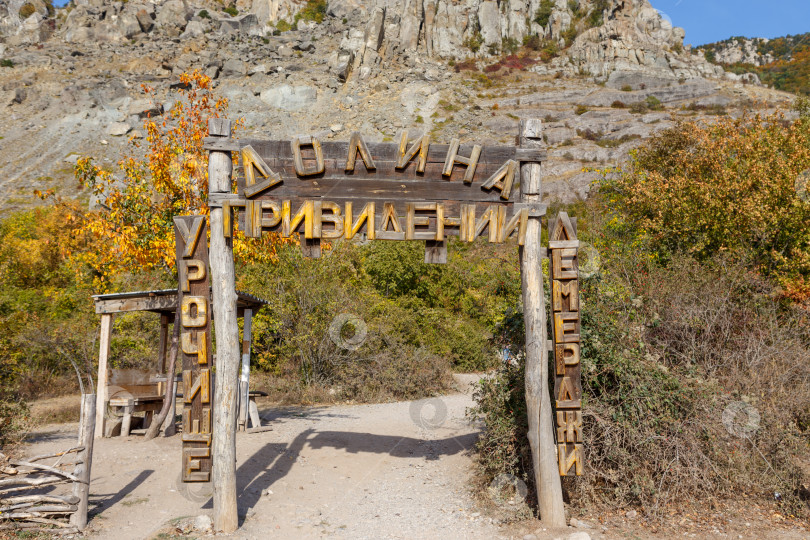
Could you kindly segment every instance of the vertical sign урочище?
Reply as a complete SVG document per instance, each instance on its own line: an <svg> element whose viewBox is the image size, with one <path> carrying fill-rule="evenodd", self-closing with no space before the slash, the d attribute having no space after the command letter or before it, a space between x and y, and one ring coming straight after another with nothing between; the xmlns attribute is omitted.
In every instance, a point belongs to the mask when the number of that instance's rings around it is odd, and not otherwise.
<svg viewBox="0 0 810 540"><path fill-rule="evenodd" d="M178 276L178 297L180 309L183 398L182 428L182 478L184 482L206 482L210 480L212 460L211 450L212 430L212 399L213 395L210 320L210 283L208 269L207 226L205 216L174 217Z"/></svg>

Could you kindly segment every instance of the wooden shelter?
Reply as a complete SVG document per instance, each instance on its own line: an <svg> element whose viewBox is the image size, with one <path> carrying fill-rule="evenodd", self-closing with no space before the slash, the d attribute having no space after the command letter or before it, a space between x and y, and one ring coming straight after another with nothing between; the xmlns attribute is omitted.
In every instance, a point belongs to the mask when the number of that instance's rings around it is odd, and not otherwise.
<svg viewBox="0 0 810 540"><path fill-rule="evenodd" d="M125 417L122 433L128 432L128 420L132 412L145 412L148 420L154 411L159 410L164 398L161 386L169 382L166 377L167 344L169 340L169 325L173 324L178 307L178 289L165 289L98 295L93 295L96 313L101 315L97 398L95 429L95 438L105 437L105 421L106 413L111 404L109 391L111 384L128 390L128 402L120 399L112 404L123 408ZM148 311L160 314L160 338L156 369L151 373L134 373L130 370L111 370L108 364L113 318L117 313ZM244 328L242 344L242 361L240 395L245 395L240 401L239 427L245 428L248 411L248 381L250 365L251 325L252 315L268 302L244 292L236 291L237 316L244 318ZM172 433L174 426L174 413L167 416L164 426L168 433ZM170 410L175 411L174 404Z"/></svg>

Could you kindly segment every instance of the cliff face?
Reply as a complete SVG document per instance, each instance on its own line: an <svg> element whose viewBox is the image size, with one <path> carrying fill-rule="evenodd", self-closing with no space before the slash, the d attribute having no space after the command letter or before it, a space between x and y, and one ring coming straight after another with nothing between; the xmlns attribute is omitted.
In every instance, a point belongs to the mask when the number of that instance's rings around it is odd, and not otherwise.
<svg viewBox="0 0 810 540"><path fill-rule="evenodd" d="M470 57L487 58L520 44L529 36L537 36L542 42L565 52L562 57L538 70L568 74L585 73L603 79L634 79L626 73L642 74L649 79L671 80L701 77L732 77L683 44L684 30L672 27L646 0L384 0L329 0L327 15L346 22L340 49L332 53L331 66L344 78L351 70L363 67L373 69L385 58L425 57L460 60ZM206 0L148 0L121 2L105 0L74 0L74 9L56 19L50 18L42 0L12 0L7 6L0 6L0 30L10 44L35 43L49 38L57 27L59 39L76 43L121 43L148 34L188 38L223 29L259 36L272 32L281 21L290 22L308 4L299 0L237 0L240 16L230 17L219 11L222 5ZM35 13L24 20L17 14L23 5L34 5ZM210 17L199 17L200 10L208 7Z"/></svg>

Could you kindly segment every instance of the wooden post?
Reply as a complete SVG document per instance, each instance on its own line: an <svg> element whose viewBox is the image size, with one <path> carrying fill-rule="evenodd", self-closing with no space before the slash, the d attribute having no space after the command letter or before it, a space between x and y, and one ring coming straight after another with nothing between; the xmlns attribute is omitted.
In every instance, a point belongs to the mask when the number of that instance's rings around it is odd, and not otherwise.
<svg viewBox="0 0 810 540"><path fill-rule="evenodd" d="M541 256L541 216L533 216L528 219L525 244L520 249L522 289L526 338L525 367L525 389L529 430L529 440L532 452L534 475L538 496L538 504L541 520L549 527L566 527L560 478L557 463L552 422L552 412L548 382L548 364L546 314L544 302L543 279ZM541 188L541 163L528 162L521 165L521 202L526 203L540 203L542 195ZM525 119L520 122L520 147L525 148L536 148L542 145L542 123L540 119Z"/></svg>
<svg viewBox="0 0 810 540"><path fill-rule="evenodd" d="M158 373L164 373L166 370L166 349L168 334L168 323L169 319L168 315L162 314L160 316L160 328L158 358Z"/></svg>
<svg viewBox="0 0 810 540"><path fill-rule="evenodd" d="M235 452L239 357L239 335L237 323L235 279L232 245L225 237L223 227L223 208L211 206L210 219L210 259L213 295L213 304L216 338L216 374L214 387L215 403L213 414L213 482L214 529L228 533L235 531L238 526L236 487L236 459ZM230 152L210 151L209 156L209 194L231 193L232 158ZM230 120L214 118L209 120L209 137L231 137Z"/></svg>
<svg viewBox="0 0 810 540"><path fill-rule="evenodd" d="M252 309L245 309L243 318L244 324L243 328L242 357L240 388L240 407L239 426L240 430L245 430L247 426L247 421L249 409L249 387L250 365L250 354L252 326Z"/></svg>
<svg viewBox="0 0 810 540"><path fill-rule="evenodd" d="M95 401L95 420L94 424L95 438L99 438L103 437L104 431L104 422L107 404L108 392L107 386L108 374L108 360L113 318L113 314L102 314L101 319L98 369L97 388L97 397Z"/></svg>
<svg viewBox="0 0 810 540"><path fill-rule="evenodd" d="M80 462L73 474L82 482L73 484L73 495L79 498L77 510L71 516L71 524L81 531L86 527L93 450L94 436L96 423L95 416L97 402L95 394L83 394L81 404L81 415L79 429L78 445L85 448L80 454Z"/></svg>

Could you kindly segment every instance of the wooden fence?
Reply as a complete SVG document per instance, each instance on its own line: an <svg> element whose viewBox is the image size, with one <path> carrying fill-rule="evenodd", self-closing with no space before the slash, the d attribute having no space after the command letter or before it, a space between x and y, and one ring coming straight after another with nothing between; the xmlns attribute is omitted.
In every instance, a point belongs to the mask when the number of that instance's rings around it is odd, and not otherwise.
<svg viewBox="0 0 810 540"><path fill-rule="evenodd" d="M0 453L0 530L19 530L57 534L75 533L84 530L87 523L87 513L94 433L96 394L83 394L82 398L78 440L76 446L60 451L19 460L10 460Z"/></svg>

